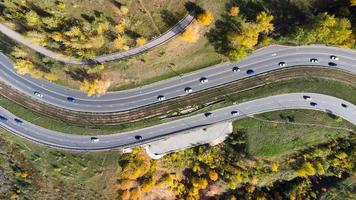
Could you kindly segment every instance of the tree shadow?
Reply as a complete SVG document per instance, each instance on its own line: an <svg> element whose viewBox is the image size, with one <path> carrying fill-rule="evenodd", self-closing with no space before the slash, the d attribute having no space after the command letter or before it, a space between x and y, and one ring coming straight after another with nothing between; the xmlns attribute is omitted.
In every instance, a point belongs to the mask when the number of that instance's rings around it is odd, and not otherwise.
<svg viewBox="0 0 356 200"><path fill-rule="evenodd" d="M85 80L94 80L100 78L100 75L95 73L94 74L90 74L83 68L79 68L74 70L69 71L65 71L66 74L70 76L73 80L76 80L82 82Z"/></svg>
<svg viewBox="0 0 356 200"><path fill-rule="evenodd" d="M160 12L160 13L163 20L166 25L170 27L174 26L180 19L177 16L177 14L174 14L170 11L165 9Z"/></svg>
<svg viewBox="0 0 356 200"><path fill-rule="evenodd" d="M204 10L198 5L197 4L190 1L188 2L186 2L185 5L186 10L191 13L195 13L197 15L201 14Z"/></svg>

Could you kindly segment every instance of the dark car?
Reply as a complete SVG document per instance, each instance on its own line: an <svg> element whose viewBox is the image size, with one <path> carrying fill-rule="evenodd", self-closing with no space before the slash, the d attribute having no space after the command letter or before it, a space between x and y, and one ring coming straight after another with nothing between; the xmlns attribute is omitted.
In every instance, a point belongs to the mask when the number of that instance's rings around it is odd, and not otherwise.
<svg viewBox="0 0 356 200"><path fill-rule="evenodd" d="M245 72L249 75L250 75L254 74L254 70L250 69L249 69Z"/></svg>
<svg viewBox="0 0 356 200"><path fill-rule="evenodd" d="M136 135L135 138L137 140L142 140L142 136L138 135Z"/></svg>
<svg viewBox="0 0 356 200"><path fill-rule="evenodd" d="M9 120L5 117L0 115L0 121L6 121Z"/></svg>
<svg viewBox="0 0 356 200"><path fill-rule="evenodd" d="M303 98L308 101L311 100L311 97L307 95L304 95Z"/></svg>
<svg viewBox="0 0 356 200"><path fill-rule="evenodd" d="M204 116L208 118L212 116L212 113L210 112L206 112L208 113L204 113Z"/></svg>
<svg viewBox="0 0 356 200"><path fill-rule="evenodd" d="M76 101L75 98L71 97L67 97L67 101L74 103Z"/></svg>
<svg viewBox="0 0 356 200"><path fill-rule="evenodd" d="M232 68L232 71L235 73L240 71L240 68L236 66Z"/></svg>
<svg viewBox="0 0 356 200"><path fill-rule="evenodd" d="M337 66L337 64L333 62L329 62L328 65L331 66Z"/></svg>
<svg viewBox="0 0 356 200"><path fill-rule="evenodd" d="M19 124L22 124L23 122L23 121L17 118L15 118L14 121Z"/></svg>
<svg viewBox="0 0 356 200"><path fill-rule="evenodd" d="M316 106L318 104L315 102L310 102L311 107L312 106Z"/></svg>
<svg viewBox="0 0 356 200"><path fill-rule="evenodd" d="M349 106L343 103L340 105L344 108L347 108Z"/></svg>

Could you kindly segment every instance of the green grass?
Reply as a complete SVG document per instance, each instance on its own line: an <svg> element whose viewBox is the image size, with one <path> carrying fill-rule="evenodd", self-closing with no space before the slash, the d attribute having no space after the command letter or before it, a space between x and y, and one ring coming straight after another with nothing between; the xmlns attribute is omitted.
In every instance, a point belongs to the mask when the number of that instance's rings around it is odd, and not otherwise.
<svg viewBox="0 0 356 200"><path fill-rule="evenodd" d="M260 114L253 117L243 119L235 121L233 124L236 129L244 132L247 137L247 150L250 155L268 158L275 157L280 157L286 154L318 144L329 141L331 139L345 136L349 134L350 130L356 131L356 126L353 125L339 117L329 116L328 114L317 111L307 110L286 110Z"/></svg>
<svg viewBox="0 0 356 200"><path fill-rule="evenodd" d="M340 82L322 79L294 79L292 80L284 81L275 83L236 94L229 97L235 102L239 103L259 98L283 93L300 92L316 92L330 95L344 99L356 105L356 89ZM49 129L71 134L101 135L127 131L151 126L168 121L166 120L161 120L157 117L140 121L127 124L110 126L96 126L72 124L64 121L39 114L10 101L0 96L0 105L17 116L26 120L32 123ZM191 114L191 115L232 105L233 102L229 101L225 101L205 108Z"/></svg>
<svg viewBox="0 0 356 200"><path fill-rule="evenodd" d="M30 184L38 184L43 187L41 192L35 193L41 196L33 199L51 199L51 197L56 197L60 194L68 199L87 199L89 198L104 199L104 194L109 199L107 195L114 195L115 190L111 190L111 187L114 187L119 170L119 161L121 157L120 153L116 151L98 152L82 153L84 152L71 152L53 149L27 141L3 130L0 130L0 137L8 142L1 144L7 146L14 145L10 158L16 156L23 156L27 163L31 163L38 173L35 178L40 180ZM3 154L0 160L6 158ZM36 175L29 172L29 176ZM19 166L24 165L22 162ZM20 159L16 157L15 159Z"/></svg>

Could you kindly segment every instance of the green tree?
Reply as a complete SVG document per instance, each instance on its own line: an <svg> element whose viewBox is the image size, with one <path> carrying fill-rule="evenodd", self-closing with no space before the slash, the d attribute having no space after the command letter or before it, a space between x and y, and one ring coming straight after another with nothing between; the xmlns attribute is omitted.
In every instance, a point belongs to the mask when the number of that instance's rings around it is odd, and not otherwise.
<svg viewBox="0 0 356 200"><path fill-rule="evenodd" d="M31 10L32 11L27 12L25 15L25 19L28 25L31 26L39 25L41 22L40 16L35 12Z"/></svg>

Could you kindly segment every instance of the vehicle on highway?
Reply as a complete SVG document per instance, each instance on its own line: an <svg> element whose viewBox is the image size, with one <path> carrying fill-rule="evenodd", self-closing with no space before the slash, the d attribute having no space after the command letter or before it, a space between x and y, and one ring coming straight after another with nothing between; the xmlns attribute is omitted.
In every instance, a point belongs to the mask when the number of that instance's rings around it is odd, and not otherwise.
<svg viewBox="0 0 356 200"><path fill-rule="evenodd" d="M337 66L337 64L333 62L329 62L328 65L331 66Z"/></svg>
<svg viewBox="0 0 356 200"><path fill-rule="evenodd" d="M349 106L343 103L340 105L344 108L347 108Z"/></svg>
<svg viewBox="0 0 356 200"><path fill-rule="evenodd" d="M92 143L98 143L99 142L99 138L95 137L91 137L90 139Z"/></svg>
<svg viewBox="0 0 356 200"><path fill-rule="evenodd" d="M67 97L67 101L74 103L76 100L74 97Z"/></svg>
<svg viewBox="0 0 356 200"><path fill-rule="evenodd" d="M42 98L43 96L40 92L36 91L34 93L35 96Z"/></svg>
<svg viewBox="0 0 356 200"><path fill-rule="evenodd" d="M188 87L187 86L184 90L187 94L192 92L192 88Z"/></svg>
<svg viewBox="0 0 356 200"><path fill-rule="evenodd" d="M208 81L209 80L205 77L203 77L200 79L200 83L207 83Z"/></svg>
<svg viewBox="0 0 356 200"><path fill-rule="evenodd" d="M19 124L23 124L23 121L17 118L15 118L14 121Z"/></svg>
<svg viewBox="0 0 356 200"><path fill-rule="evenodd" d="M240 68L236 66L232 68L232 70L234 73L239 72L240 72Z"/></svg>
<svg viewBox="0 0 356 200"><path fill-rule="evenodd" d="M312 63L319 63L318 59L314 58L311 58L310 61Z"/></svg>
<svg viewBox="0 0 356 200"><path fill-rule="evenodd" d="M0 121L6 121L9 120L5 117L1 115L0 116Z"/></svg>
<svg viewBox="0 0 356 200"><path fill-rule="evenodd" d="M234 110L235 111L231 111L231 115L234 116L238 116L239 114L239 112Z"/></svg>
<svg viewBox="0 0 356 200"><path fill-rule="evenodd" d="M312 98L310 96L306 95L304 95L303 98L308 101L310 101Z"/></svg>
<svg viewBox="0 0 356 200"><path fill-rule="evenodd" d="M311 107L312 106L316 106L318 104L315 102L310 102Z"/></svg>
<svg viewBox="0 0 356 200"><path fill-rule="evenodd" d="M158 101L162 101L166 99L165 98L163 95L159 95L157 98Z"/></svg>
<svg viewBox="0 0 356 200"><path fill-rule="evenodd" d="M286 63L284 62L279 62L278 66L279 65L281 67L285 67L286 65Z"/></svg>
<svg viewBox="0 0 356 200"><path fill-rule="evenodd" d="M204 116L208 118L211 117L212 117L212 113L210 112L206 112L208 113L204 113Z"/></svg>
<svg viewBox="0 0 356 200"><path fill-rule="evenodd" d="M255 70L249 69L245 72L249 75L253 75L255 72L253 71Z"/></svg>
<svg viewBox="0 0 356 200"><path fill-rule="evenodd" d="M335 55L331 55L330 58L332 60L336 60L336 61L340 59L336 56Z"/></svg>
<svg viewBox="0 0 356 200"><path fill-rule="evenodd" d="M137 140L142 140L142 136L138 135L136 135L135 138Z"/></svg>

